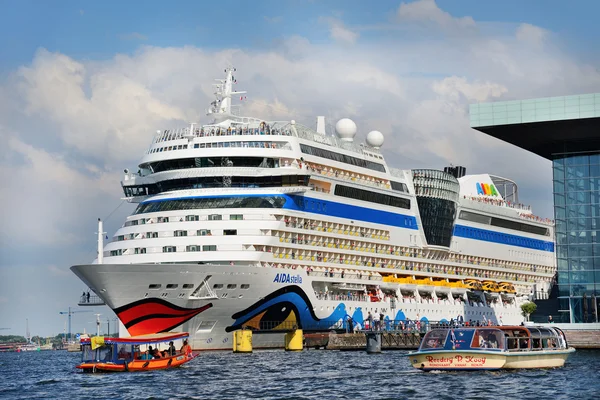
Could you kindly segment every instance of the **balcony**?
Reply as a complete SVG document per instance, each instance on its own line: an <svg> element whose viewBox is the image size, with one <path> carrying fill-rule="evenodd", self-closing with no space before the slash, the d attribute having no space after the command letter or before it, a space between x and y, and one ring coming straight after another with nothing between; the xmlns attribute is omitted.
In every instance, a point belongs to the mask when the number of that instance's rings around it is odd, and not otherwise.
<svg viewBox="0 0 600 400"><path fill-rule="evenodd" d="M92 292L88 292L86 293L81 295L78 304L80 306L100 306L105 305L105 302L98 296Z"/></svg>

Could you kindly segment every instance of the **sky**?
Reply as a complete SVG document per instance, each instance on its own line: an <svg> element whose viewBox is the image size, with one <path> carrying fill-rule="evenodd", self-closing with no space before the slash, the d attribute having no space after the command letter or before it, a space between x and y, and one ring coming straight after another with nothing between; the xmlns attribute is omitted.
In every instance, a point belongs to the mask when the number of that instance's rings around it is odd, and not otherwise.
<svg viewBox="0 0 600 400"><path fill-rule="evenodd" d="M55 335L64 331L67 318L59 313L71 307L88 313L73 314L72 331L95 331L95 312L104 323L115 315L105 307L86 309L75 306L85 286L68 270L72 265L93 262L96 249L96 218L103 218L110 238L134 206L122 200L120 182L124 168L134 169L157 129L184 127L190 122L208 122L205 111L211 99L212 83L229 64L237 68L237 89L249 91L242 105L243 114L268 119L293 119L314 127L317 115L325 115L329 125L346 116L358 123L358 141L375 128L386 135L382 151L391 166L399 168L442 168L450 164L466 166L468 173L490 173L515 180L519 185L521 203L531 204L536 214L552 218L551 162L469 128L468 105L473 103L600 92L600 77L598 48L600 1L508 0L497 2L472 0L362 1L314 1L304 0L199 2L195 1L66 1L57 2L0 0L0 221L0 322L1 334L25 334L26 319L33 335Z"/></svg>

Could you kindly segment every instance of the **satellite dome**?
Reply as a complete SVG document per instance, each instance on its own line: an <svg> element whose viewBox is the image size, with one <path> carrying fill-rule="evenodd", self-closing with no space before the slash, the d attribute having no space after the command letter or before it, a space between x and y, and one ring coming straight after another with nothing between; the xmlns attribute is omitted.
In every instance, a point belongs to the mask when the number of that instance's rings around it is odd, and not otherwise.
<svg viewBox="0 0 600 400"><path fill-rule="evenodd" d="M380 148L384 142L384 136L381 132L374 130L370 132L369 132L366 140L368 145L375 148Z"/></svg>
<svg viewBox="0 0 600 400"><path fill-rule="evenodd" d="M342 141L352 142L356 134L357 130L357 126L352 120L347 118L344 118L339 120L336 124L335 129L338 136Z"/></svg>

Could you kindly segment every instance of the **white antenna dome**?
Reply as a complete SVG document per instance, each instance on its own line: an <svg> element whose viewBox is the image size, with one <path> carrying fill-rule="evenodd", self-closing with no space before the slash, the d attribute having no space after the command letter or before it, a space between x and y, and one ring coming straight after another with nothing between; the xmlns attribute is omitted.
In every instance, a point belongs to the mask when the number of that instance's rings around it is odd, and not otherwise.
<svg viewBox="0 0 600 400"><path fill-rule="evenodd" d="M380 148L384 142L384 136L381 132L374 130L370 132L369 132L366 140L368 145L375 148Z"/></svg>
<svg viewBox="0 0 600 400"><path fill-rule="evenodd" d="M347 118L343 118L338 121L335 126L335 129L338 136L342 141L352 142L357 132L357 127L353 120Z"/></svg>

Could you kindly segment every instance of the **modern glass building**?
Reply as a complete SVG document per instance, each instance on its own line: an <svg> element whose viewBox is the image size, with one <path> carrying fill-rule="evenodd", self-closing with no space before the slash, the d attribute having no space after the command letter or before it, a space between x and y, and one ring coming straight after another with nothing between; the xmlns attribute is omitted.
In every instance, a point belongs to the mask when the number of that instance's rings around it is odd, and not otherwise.
<svg viewBox="0 0 600 400"><path fill-rule="evenodd" d="M556 242L558 295L558 312L567 313L569 322L597 322L600 296L600 94L581 95L470 105L471 127L475 129L551 160L553 165L553 181Z"/></svg>

